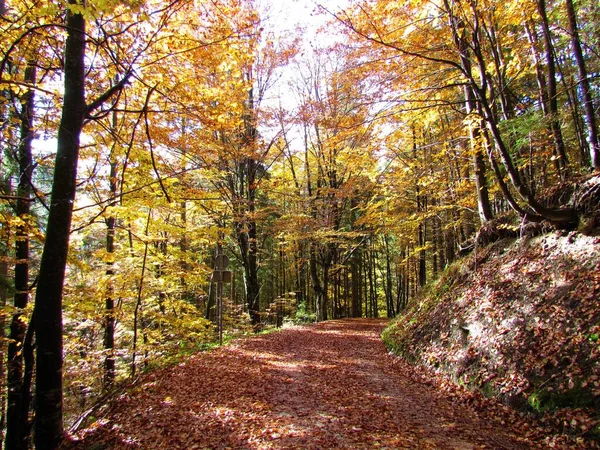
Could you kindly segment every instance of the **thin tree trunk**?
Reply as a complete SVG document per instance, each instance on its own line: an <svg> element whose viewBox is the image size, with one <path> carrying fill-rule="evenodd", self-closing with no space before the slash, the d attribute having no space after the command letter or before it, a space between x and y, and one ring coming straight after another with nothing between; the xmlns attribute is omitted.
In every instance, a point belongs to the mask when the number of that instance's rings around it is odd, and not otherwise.
<svg viewBox="0 0 600 450"><path fill-rule="evenodd" d="M313 289L315 296L315 304L316 320L320 321L324 320L323 315L324 289L321 283L318 273L316 250L316 244L311 244L310 257L309 266Z"/></svg>
<svg viewBox="0 0 600 450"><path fill-rule="evenodd" d="M479 144L481 133L481 127L469 126L470 138L470 144L473 156L472 158L475 173L476 191L477 195L479 216L482 223L486 222L493 219L493 215L489 198L486 170L483 153ZM469 52L469 46L467 40L464 35L460 36L458 30L462 28L458 22L458 18L452 13L449 3L445 0L445 5L450 15L450 21L455 45L459 53L462 70L471 76L472 72L472 65ZM465 111L467 115L472 114L477 111L476 96L471 86L465 85L463 90L465 98Z"/></svg>
<svg viewBox="0 0 600 450"><path fill-rule="evenodd" d="M134 313L134 315L132 349L132 358L130 372L131 379L135 377L136 371L137 344L138 338L138 323L141 323L143 328L143 320L140 320L141 311L143 298L142 297L147 261L149 243L147 238L144 243L144 249L141 272L137 292L137 297ZM153 210L149 209L145 231L146 238L148 237L149 227Z"/></svg>
<svg viewBox="0 0 600 450"><path fill-rule="evenodd" d="M362 252L358 248L352 256L351 265L351 271L352 297L351 317L357 318L362 316L361 273L361 266Z"/></svg>
<svg viewBox="0 0 600 450"><path fill-rule="evenodd" d="M35 105L34 91L30 90L22 97L21 126L20 133L21 137L18 154L19 180L16 205L16 214L23 221L16 229L15 256L15 289L14 304L16 312L13 316L10 328L10 340L8 348L8 383L6 445L7 449L27 449L29 440L28 411L30 391L25 392L23 388L23 345L27 328L24 315L29 299L29 236L31 227L30 212L31 180L33 173L32 142L34 137L33 122L33 116ZM25 81L33 85L36 81L36 73L35 62L30 61L25 70Z"/></svg>
<svg viewBox="0 0 600 450"><path fill-rule="evenodd" d="M104 333L104 337L103 341L105 353L104 368L104 388L107 389L111 387L115 378L115 325L116 321L115 316L115 304L112 280L108 280L108 290L105 302ZM109 266L106 271L106 275L111 278L114 274L112 258L115 250L114 246L116 227L116 217L112 215L106 219L106 251L109 256ZM116 199L118 192L117 180L118 170L118 165L115 154L116 144L111 151L110 160L110 174L109 178L110 188L110 197ZM112 122L113 131L116 132L117 124L117 113L113 112ZM109 205L112 206L116 205L116 200Z"/></svg>
<svg viewBox="0 0 600 450"><path fill-rule="evenodd" d="M321 320L324 321L328 320L329 286L330 279L329 275L330 265L328 264L323 264L323 288L320 315Z"/></svg>
<svg viewBox="0 0 600 450"><path fill-rule="evenodd" d="M35 365L35 349L33 340L35 329L35 314L32 314L25 336L23 344L23 352L24 366L22 392L23 411L28 413L32 400L31 391L33 380ZM31 421L27 420L25 432L27 443L30 437L32 424Z"/></svg>
<svg viewBox="0 0 600 450"><path fill-rule="evenodd" d="M6 241L0 243L0 306L7 307L9 294L8 283L8 257L9 233L5 231L6 235ZM7 354L6 349L6 320L4 315L0 315L0 380L5 380L6 375L6 367L5 363ZM0 386L0 443L4 441L4 434L6 423L6 394L3 386ZM1 178L0 183L4 184L0 186L3 193L10 193L10 183Z"/></svg>
<svg viewBox="0 0 600 450"><path fill-rule="evenodd" d="M582 50L578 29L576 14L572 0L565 0L569 23L569 30L571 37L571 43L577 65L579 77L579 86L583 99L586 126L588 131L588 136L590 156L592 167L597 170L600 169L600 144L598 134L598 129L590 87L587 70Z"/></svg>
<svg viewBox="0 0 600 450"><path fill-rule="evenodd" d="M427 281L426 249L425 251L426 241L427 223L426 219L422 219L418 227L418 233L419 253L418 257L419 263L418 273L419 287L424 287ZM427 212L427 197L423 196L417 195L417 211L425 213Z"/></svg>
<svg viewBox="0 0 600 450"><path fill-rule="evenodd" d="M370 243L368 263L368 274L369 294L369 298L370 306L372 317L377 318L378 316L378 310L376 288L375 258L373 241L371 236Z"/></svg>
<svg viewBox="0 0 600 450"><path fill-rule="evenodd" d="M389 240L389 236L384 235L385 253L385 287L387 310L387 317L390 318L394 317L396 314L393 298L393 284L392 277L391 258Z"/></svg>
<svg viewBox="0 0 600 450"><path fill-rule="evenodd" d="M542 109L542 112L545 118L551 118L550 106L547 82L542 69L541 57L538 50L539 42L534 22L530 21L525 24L526 30L531 47L538 88L539 103ZM551 123L547 123L548 133L554 135L554 131ZM560 173L561 168L559 163L555 157L554 162L557 172Z"/></svg>
<svg viewBox="0 0 600 450"><path fill-rule="evenodd" d="M546 57L547 75L548 103L550 126L552 131L556 157L560 176L563 181L567 174L568 161L567 157L559 119L558 100L556 77L556 66L554 56L554 46L553 46L546 8L546 0L537 0L536 4L541 20L543 40Z"/></svg>
<svg viewBox="0 0 600 450"><path fill-rule="evenodd" d="M511 183L535 214L528 216L532 219L544 218L560 226L570 227L577 223L578 218L573 208L549 208L542 205L523 182L515 166L511 155L506 145L499 127L487 97L485 87L489 82L484 83L480 86L470 74L465 74L479 101L480 113L484 119L493 138ZM481 77L485 77L485 59L481 52L481 48L476 32L473 35L473 46L475 55L477 59ZM523 209L520 209L519 214L524 214Z"/></svg>
<svg viewBox="0 0 600 450"><path fill-rule="evenodd" d="M0 446L4 440L4 436L6 425L6 399L7 395L5 382L7 375L6 363L7 353L6 327L7 323L5 315L0 315L0 381L2 384L0 386ZM8 256L11 237L11 231L10 227L3 227L1 235L3 240L0 244L0 305L5 308L8 304L8 299L10 292ZM10 175L3 172L0 176L0 193L10 196L12 189ZM0 167L3 167L3 160L5 153L4 143L5 143L4 137L0 132ZM6 119L8 109L6 104L0 104L0 123L4 123ZM5 4L4 0L0 0L0 15L4 16L5 12ZM6 93L3 89L0 93L4 97Z"/></svg>

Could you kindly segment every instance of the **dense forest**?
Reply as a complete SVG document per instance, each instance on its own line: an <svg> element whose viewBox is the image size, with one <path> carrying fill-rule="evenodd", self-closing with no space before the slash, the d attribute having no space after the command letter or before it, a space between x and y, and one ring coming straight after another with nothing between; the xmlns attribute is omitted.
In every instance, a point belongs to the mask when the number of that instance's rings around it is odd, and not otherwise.
<svg viewBox="0 0 600 450"><path fill-rule="evenodd" d="M599 169L600 7L595 0L410 0L355 0L342 10L312 5L327 21L327 38L318 38L306 29L284 30L266 6L253 0L1 1L0 6L0 319L1 437L7 449L56 448L65 428L115 386L149 368L166 364L234 336L293 321L302 322L352 317L395 317L432 280L461 255L503 236L558 230L591 231L598 227L598 182L592 182Z"/></svg>

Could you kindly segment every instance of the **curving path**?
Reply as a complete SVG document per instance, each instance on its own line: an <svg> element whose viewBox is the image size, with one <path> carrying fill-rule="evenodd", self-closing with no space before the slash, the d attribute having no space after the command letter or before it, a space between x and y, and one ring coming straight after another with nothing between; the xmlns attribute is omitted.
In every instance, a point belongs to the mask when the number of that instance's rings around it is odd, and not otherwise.
<svg viewBox="0 0 600 450"><path fill-rule="evenodd" d="M180 365L146 376L137 388L119 398L96 424L82 435L81 440L68 448L125 449L378 449L504 449L537 448L532 442L520 435L517 427L495 425L486 412L477 412L412 373L413 369L399 359L388 355L379 336L386 322L381 320L353 319L290 329L241 341L209 353L200 354Z"/></svg>

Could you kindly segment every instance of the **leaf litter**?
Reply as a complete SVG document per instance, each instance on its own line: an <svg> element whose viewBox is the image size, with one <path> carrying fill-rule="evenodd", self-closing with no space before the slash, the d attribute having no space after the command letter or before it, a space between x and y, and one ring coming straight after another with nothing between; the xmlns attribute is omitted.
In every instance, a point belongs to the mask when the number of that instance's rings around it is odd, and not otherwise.
<svg viewBox="0 0 600 450"><path fill-rule="evenodd" d="M500 404L459 387L422 366L413 366L387 352L379 336L388 321L373 319L348 319L285 329L279 332L250 338L213 351L196 355L180 365L145 374L135 387L110 403L97 415L95 423L71 437L64 449L300 449L510 449L543 448L535 443L543 434L543 430L528 423L526 419Z"/></svg>

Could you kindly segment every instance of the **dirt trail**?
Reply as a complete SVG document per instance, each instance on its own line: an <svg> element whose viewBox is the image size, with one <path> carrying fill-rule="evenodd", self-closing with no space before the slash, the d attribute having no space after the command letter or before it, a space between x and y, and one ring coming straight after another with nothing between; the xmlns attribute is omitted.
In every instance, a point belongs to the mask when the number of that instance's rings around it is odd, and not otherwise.
<svg viewBox="0 0 600 450"><path fill-rule="evenodd" d="M74 448L116 449L123 448L158 449L375 449L512 449L536 447L509 425L501 427L460 402L452 402L443 392L411 375L412 368L396 358L388 355L379 337L385 321L354 319L294 328L245 340L209 353L199 355L178 366L147 376L134 391L122 396Z"/></svg>

